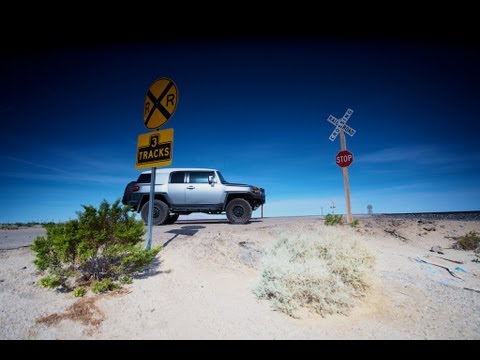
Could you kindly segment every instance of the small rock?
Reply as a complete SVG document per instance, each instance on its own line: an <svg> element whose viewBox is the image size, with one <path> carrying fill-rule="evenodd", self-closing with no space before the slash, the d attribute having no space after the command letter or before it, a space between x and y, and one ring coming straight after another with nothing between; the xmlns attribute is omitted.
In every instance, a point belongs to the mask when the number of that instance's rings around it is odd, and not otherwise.
<svg viewBox="0 0 480 360"><path fill-rule="evenodd" d="M425 224L433 224L433 221L426 221L421 219L416 222L420 225Z"/></svg>
<svg viewBox="0 0 480 360"><path fill-rule="evenodd" d="M25 266L21 268L23 269L21 270L24 270L28 268Z"/></svg>
<svg viewBox="0 0 480 360"><path fill-rule="evenodd" d="M440 254L444 254L442 247L438 246L433 246L430 250L431 252L435 252Z"/></svg>

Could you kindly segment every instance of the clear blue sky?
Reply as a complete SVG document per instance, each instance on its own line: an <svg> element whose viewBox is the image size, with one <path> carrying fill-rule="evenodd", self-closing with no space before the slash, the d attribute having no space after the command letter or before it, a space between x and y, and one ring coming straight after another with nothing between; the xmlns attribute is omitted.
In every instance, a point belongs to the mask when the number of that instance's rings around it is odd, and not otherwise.
<svg viewBox="0 0 480 360"><path fill-rule="evenodd" d="M333 144L328 138L334 127L326 119L331 114L340 118L349 107L355 111L347 123L357 131L353 137L347 136L347 147L356 157L349 169L353 213L366 213L370 203L375 213L474 210L480 210L479 88L480 72L478 48L446 42L335 38L331 39L292 38L284 39L191 40L184 39L148 44L120 43L91 46L39 49L26 52L8 52L0 59L0 114L2 129L0 136L0 173L1 195L0 222L59 221L75 218L82 204L98 205L103 199L112 201L121 197L126 183L137 178L140 172L134 168L137 136L148 131L143 125L143 103L148 86L158 77L170 77L178 85L179 100L175 114L165 126L175 130L173 167L217 167L229 181L248 183L266 188L265 216L312 215L331 212L330 204L335 203L335 213L345 213L344 191L341 171L333 159L340 148L339 138Z"/></svg>

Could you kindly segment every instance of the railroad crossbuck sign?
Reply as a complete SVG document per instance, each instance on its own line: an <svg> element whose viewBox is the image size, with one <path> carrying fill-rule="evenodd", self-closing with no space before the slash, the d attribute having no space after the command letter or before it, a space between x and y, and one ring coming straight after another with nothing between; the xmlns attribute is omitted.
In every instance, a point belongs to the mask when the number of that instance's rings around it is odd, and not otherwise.
<svg viewBox="0 0 480 360"><path fill-rule="evenodd" d="M334 141L340 133L340 143L341 151L336 156L336 164L342 168L342 173L344 182L346 206L347 223L352 223L352 219L350 199L350 190L348 176L348 167L353 161L353 154L347 150L346 144L345 133L351 136L355 135L355 130L347 125L346 123L353 113L353 110L349 108L340 120L331 115L327 119L327 121L333 124L335 128L329 137L329 140Z"/></svg>
<svg viewBox="0 0 480 360"><path fill-rule="evenodd" d="M355 134L356 130L355 130L347 125L346 124L346 123L351 116L353 112L353 110L351 109L347 109L346 113L344 115L341 119L338 119L331 115L329 116L327 120L331 123L336 126L329 138L332 142L336 139L337 135L341 132L339 131L342 130L349 135L352 136Z"/></svg>
<svg viewBox="0 0 480 360"><path fill-rule="evenodd" d="M151 85L147 93L144 104L144 124L147 129L154 130L159 128L168 121L175 111L178 100L178 91L176 85L171 79L165 78L160 78Z"/></svg>
<svg viewBox="0 0 480 360"><path fill-rule="evenodd" d="M137 146L136 169L140 169L164 166L168 166L172 164L173 136L173 129L171 128L139 135Z"/></svg>

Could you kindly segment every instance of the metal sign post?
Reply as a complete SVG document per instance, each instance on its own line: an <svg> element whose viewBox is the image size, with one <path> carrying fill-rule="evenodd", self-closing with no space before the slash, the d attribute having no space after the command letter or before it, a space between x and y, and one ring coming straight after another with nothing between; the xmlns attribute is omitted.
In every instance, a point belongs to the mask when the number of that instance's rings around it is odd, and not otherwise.
<svg viewBox="0 0 480 360"><path fill-rule="evenodd" d="M340 120L331 115L326 119L331 123L336 126L329 138L332 142L336 139L337 135L341 134L340 135L341 151L347 151L345 135L345 131L348 135L353 136L355 133L357 131L345 124L353 113L353 109L348 109L344 115ZM346 208L347 224L352 222L351 206L350 197L350 191L348 175L348 167L353 159L353 156L349 163L342 165L340 165L337 158L337 164L342 167L342 172L344 183L345 194L346 204Z"/></svg>
<svg viewBox="0 0 480 360"><path fill-rule="evenodd" d="M153 215L154 201L149 201L148 220L147 232L146 247L145 245L146 250L150 250L151 249L152 237ZM154 199L155 190L156 176L156 167L151 168L151 173L150 192L149 199Z"/></svg>
<svg viewBox="0 0 480 360"><path fill-rule="evenodd" d="M178 91L174 82L168 78L160 78L153 82L150 86L147 92L144 103L144 126L150 130L154 130L154 132L142 134L138 137L138 141L136 159L136 168L141 169L151 166L151 175L149 201L148 210L147 235L145 249L150 251L152 242L152 232L155 194L156 170L157 166L168 166L172 164L173 129L169 129L159 130L172 116L176 108L178 101Z"/></svg>
<svg viewBox="0 0 480 360"><path fill-rule="evenodd" d="M151 167L151 173L150 192L149 199L155 199L156 168L158 167L171 165L173 154L173 128L170 128L139 135L137 145L136 168L141 169ZM149 201L148 210L147 232L146 247L147 251L151 248L154 205L154 201Z"/></svg>

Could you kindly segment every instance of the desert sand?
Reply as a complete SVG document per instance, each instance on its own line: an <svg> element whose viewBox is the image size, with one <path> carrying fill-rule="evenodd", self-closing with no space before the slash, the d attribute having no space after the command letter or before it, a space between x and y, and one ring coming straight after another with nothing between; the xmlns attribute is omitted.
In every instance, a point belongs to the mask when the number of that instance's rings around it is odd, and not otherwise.
<svg viewBox="0 0 480 360"><path fill-rule="evenodd" d="M253 219L249 225L230 225L225 220L180 221L172 225L153 227L153 245L164 245L156 264L145 274L118 292L99 295L89 293L82 299L75 299L71 293L61 293L41 288L38 284L40 277L33 264L34 255L27 246L43 229L0 230L0 339L480 339L480 291L480 265L474 252L451 249L454 239L472 230L480 232L480 221L362 216L356 230L376 259L373 288L349 314L323 317L311 313L298 320L272 309L268 301L257 299L253 292L260 272L262 256L283 231L308 231L325 225L321 217L296 217ZM442 246L444 255L429 251L435 245ZM447 267L451 272L441 267L422 262L423 260Z"/></svg>

